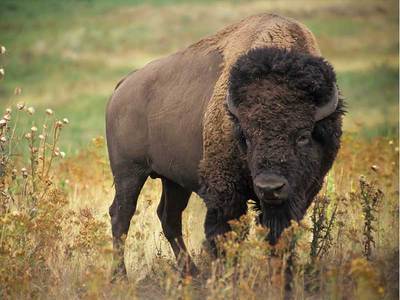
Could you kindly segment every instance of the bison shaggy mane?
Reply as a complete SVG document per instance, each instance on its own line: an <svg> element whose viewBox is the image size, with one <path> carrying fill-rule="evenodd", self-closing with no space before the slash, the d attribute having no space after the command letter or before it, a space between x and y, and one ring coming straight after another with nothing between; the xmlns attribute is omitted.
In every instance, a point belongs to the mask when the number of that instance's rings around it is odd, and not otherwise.
<svg viewBox="0 0 400 300"><path fill-rule="evenodd" d="M323 58L300 52L279 48L254 48L241 56L231 68L228 84L229 97L234 106L238 107L242 101L249 101L245 97L241 97L241 93L245 87L249 86L258 81L268 80L272 87L282 85L298 94L298 99L302 99L317 107L329 102L336 82L336 77L333 67ZM324 175L330 169L340 147L341 125L341 117L345 112L343 99L340 95L338 105L335 112L323 120L316 122L313 133L313 137L320 142L324 149L324 157L321 168L321 174L303 201L298 199L286 204L279 208L266 211L260 217L260 222L264 224L270 229L269 240L272 244L276 242L283 230L290 225L291 220L300 221L313 199L321 188ZM244 210L243 203L231 203L221 209L229 211L228 215L236 215ZM229 112L230 118L234 125L236 138L241 139L241 129L235 117ZM243 180L249 173L242 169L242 174L237 174L238 178L234 181L246 185L250 181L249 177ZM244 199L249 197L242 194L247 188L237 183L235 192L243 195L230 199ZM256 200L256 209L261 212L260 204L254 193L250 192L251 199ZM231 211L239 208L238 212Z"/></svg>
<svg viewBox="0 0 400 300"><path fill-rule="evenodd" d="M312 100L315 105L320 106L329 101L333 87L332 83L336 83L336 76L332 66L323 58L296 51L272 47L270 48L259 48L253 49L239 57L235 64L232 67L229 80L229 89L233 103L237 106L240 104L239 97L236 97L238 90L257 81L266 79L277 85L284 84L291 90L300 90L308 99Z"/></svg>

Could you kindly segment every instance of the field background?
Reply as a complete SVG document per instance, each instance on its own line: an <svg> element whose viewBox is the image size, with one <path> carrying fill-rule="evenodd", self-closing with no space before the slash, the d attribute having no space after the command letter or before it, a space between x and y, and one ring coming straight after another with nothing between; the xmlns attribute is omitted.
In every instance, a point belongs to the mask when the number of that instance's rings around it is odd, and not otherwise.
<svg viewBox="0 0 400 300"><path fill-rule="evenodd" d="M53 108L58 118L68 117L70 123L62 132L60 147L67 157L58 164L54 178L67 194L68 209L79 212L87 208L95 219L105 224L104 231L109 236L107 211L113 197L112 182L107 160L104 139L104 112L106 103L117 82L130 71L141 67L151 61L187 46L199 39L247 16L262 12L273 12L294 18L307 25L316 36L323 54L335 67L339 84L348 104L344 125L345 135L342 152L330 177L335 183L336 192L345 195L356 190L360 175L365 175L384 189L387 199L378 228L380 234L380 257L388 262L387 253L393 260L394 267L399 265L392 253L398 253L398 131L399 112L398 101L398 1L307 0L293 1L197 1L161 0L141 1L135 0L99 1L17 1L1 0L0 5L0 44L6 46L7 52L0 57L0 64L5 70L5 77L0 83L0 112L21 102L36 108L36 114L20 120L22 128L41 124L45 108ZM107 280L93 281L86 271L97 264L78 257L74 262L64 262L75 271L61 270L60 263L52 265L59 281L53 286L35 288L28 284L26 293L21 290L20 297L28 295L67 298L74 297L124 297L134 290L145 298L176 297L170 286L176 283L167 267L162 275L154 268L154 261L161 258L166 265L172 264L170 248L160 234L161 229L155 213L160 193L159 181L148 180L140 198L138 212L132 222L132 229L127 242L128 274L133 281L141 279L140 287L129 286L81 288L88 282L100 282L103 286ZM202 228L204 208L200 200L194 196L185 215L185 233L191 250L199 254L203 237ZM354 226L362 224L360 209L348 218ZM395 285L384 296L389 299L398 291L398 280L391 278ZM388 270L379 268L380 281ZM15 95L15 87L21 87L21 95ZM101 267L108 271L107 262L100 262ZM390 220L389 210L396 211ZM392 231L383 232L388 225ZM197 295L184 290L187 295ZM157 281L160 286L153 287Z"/></svg>

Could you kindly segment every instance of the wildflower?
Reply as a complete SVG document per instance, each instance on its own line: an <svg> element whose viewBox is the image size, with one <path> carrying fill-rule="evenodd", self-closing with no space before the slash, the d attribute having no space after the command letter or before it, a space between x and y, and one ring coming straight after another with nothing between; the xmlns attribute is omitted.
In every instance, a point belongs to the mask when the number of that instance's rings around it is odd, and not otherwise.
<svg viewBox="0 0 400 300"><path fill-rule="evenodd" d="M0 128L6 125L7 123L8 122L4 119L1 119L0 122Z"/></svg>
<svg viewBox="0 0 400 300"><path fill-rule="evenodd" d="M28 173L26 168L22 168L21 171L22 175L24 178L28 177Z"/></svg>
<svg viewBox="0 0 400 300"><path fill-rule="evenodd" d="M38 128L37 130L37 127L33 126L32 128L31 126L31 131L33 132L37 132Z"/></svg>
<svg viewBox="0 0 400 300"><path fill-rule="evenodd" d="M390 140L389 143L389 145L393 145L393 140Z"/></svg>
<svg viewBox="0 0 400 300"><path fill-rule="evenodd" d="M30 115L33 115L35 113L35 109L33 107L29 107L27 110Z"/></svg>
<svg viewBox="0 0 400 300"><path fill-rule="evenodd" d="M379 171L379 167L376 165L372 165L371 168L373 171L378 172Z"/></svg>
<svg viewBox="0 0 400 300"><path fill-rule="evenodd" d="M31 133L26 133L25 136L26 139L30 140L32 137Z"/></svg>
<svg viewBox="0 0 400 300"><path fill-rule="evenodd" d="M52 114L53 116L53 112L54 113L52 109L48 108L49 109L45 109L47 110L45 111L47 115L51 116Z"/></svg>
<svg viewBox="0 0 400 300"><path fill-rule="evenodd" d="M5 74L5 72L3 68L0 68L0 79L4 79L3 78Z"/></svg>
<svg viewBox="0 0 400 300"><path fill-rule="evenodd" d="M14 211L10 214L15 217L21 216L20 215L20 213L18 211Z"/></svg>
<svg viewBox="0 0 400 300"><path fill-rule="evenodd" d="M7 138L3 136L3 137L0 138L0 142L4 143L7 142Z"/></svg>
<svg viewBox="0 0 400 300"><path fill-rule="evenodd" d="M65 158L66 155L64 151L63 153L61 150L60 154L61 158Z"/></svg>
<svg viewBox="0 0 400 300"><path fill-rule="evenodd" d="M62 120L64 124L69 124L69 120L66 118L65 118Z"/></svg>
<svg viewBox="0 0 400 300"><path fill-rule="evenodd" d="M37 137L41 140L44 140L45 138L46 137L42 134L41 134Z"/></svg>
<svg viewBox="0 0 400 300"><path fill-rule="evenodd" d="M7 120L5 121L10 121L11 119L10 113L9 115L7 112L7 114L3 116L3 119Z"/></svg>
<svg viewBox="0 0 400 300"><path fill-rule="evenodd" d="M22 93L22 89L20 87L16 87L14 90L14 95L20 95Z"/></svg>
<svg viewBox="0 0 400 300"><path fill-rule="evenodd" d="M11 108L7 108L6 111L7 114L11 114L12 110Z"/></svg>
<svg viewBox="0 0 400 300"><path fill-rule="evenodd" d="M61 128L63 124L61 121L57 121L55 125L57 127Z"/></svg>
<svg viewBox="0 0 400 300"><path fill-rule="evenodd" d="M14 169L11 171L12 179L13 180L15 180L17 175L17 171L18 170Z"/></svg>
<svg viewBox="0 0 400 300"><path fill-rule="evenodd" d="M6 49L2 44L0 47L0 54L2 55L6 53Z"/></svg>
<svg viewBox="0 0 400 300"><path fill-rule="evenodd" d="M25 105L25 103L18 103L17 105L17 109L21 111L22 110L24 109Z"/></svg>

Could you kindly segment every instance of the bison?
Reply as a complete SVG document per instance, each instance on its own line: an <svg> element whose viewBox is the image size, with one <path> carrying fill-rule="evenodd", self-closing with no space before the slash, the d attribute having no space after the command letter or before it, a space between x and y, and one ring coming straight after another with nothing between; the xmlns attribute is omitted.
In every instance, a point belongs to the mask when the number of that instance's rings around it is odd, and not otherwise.
<svg viewBox="0 0 400 300"><path fill-rule="evenodd" d="M270 14L261 14L244 19L170 56L156 60L127 76L117 85L107 106L106 119L106 132L109 155L116 191L110 211L116 265L114 275L125 275L124 254L124 240L135 212L138 196L147 178L162 178L162 193L157 212L164 232L178 260L184 256L189 271L195 272L196 268L190 259L182 235L182 214L193 191L205 201L207 210L204 228L207 240L215 250L215 237L230 231L229 221L246 214L248 200L253 200L260 213L258 222L270 229L267 238L273 245L292 220L299 221L322 186L324 177L332 165L339 149L344 105L339 93L333 68L321 55L314 36L304 25L292 19Z"/></svg>

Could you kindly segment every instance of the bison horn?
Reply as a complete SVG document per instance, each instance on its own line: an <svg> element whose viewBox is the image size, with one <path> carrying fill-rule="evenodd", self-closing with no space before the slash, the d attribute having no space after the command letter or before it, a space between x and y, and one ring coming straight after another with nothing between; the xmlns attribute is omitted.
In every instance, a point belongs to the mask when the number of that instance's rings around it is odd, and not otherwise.
<svg viewBox="0 0 400 300"><path fill-rule="evenodd" d="M331 98L328 103L321 107L318 107L315 113L315 121L319 121L327 117L333 113L334 112L335 112L337 107L339 98L338 91L336 84L334 84L333 89L333 94Z"/></svg>
<svg viewBox="0 0 400 300"><path fill-rule="evenodd" d="M227 107L230 113L234 115L236 117L238 117L238 113L237 108L233 103L230 96L229 91L227 91L226 98Z"/></svg>

